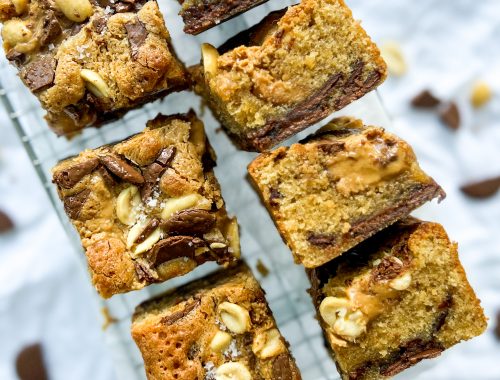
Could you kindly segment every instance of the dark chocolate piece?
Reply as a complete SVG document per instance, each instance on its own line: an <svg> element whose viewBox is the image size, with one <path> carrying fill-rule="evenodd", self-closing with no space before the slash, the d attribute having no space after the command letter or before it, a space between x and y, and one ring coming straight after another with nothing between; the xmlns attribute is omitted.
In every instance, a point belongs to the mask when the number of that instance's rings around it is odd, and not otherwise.
<svg viewBox="0 0 500 380"><path fill-rule="evenodd" d="M20 380L47 380L48 376L46 368L44 361L43 356L42 346L38 343L31 345L24 348L19 352L17 356L15 365L17 374Z"/></svg>
<svg viewBox="0 0 500 380"><path fill-rule="evenodd" d="M495 195L500 188L500 176L493 178L471 183L463 186L460 188L463 193L471 197L476 198L487 198Z"/></svg>
<svg viewBox="0 0 500 380"><path fill-rule="evenodd" d="M6 233L11 231L14 227L14 223L10 217L4 212L0 210L0 234Z"/></svg>
<svg viewBox="0 0 500 380"><path fill-rule="evenodd" d="M171 216L168 220L163 222L162 225L165 231L171 234L186 235L196 235L203 234L211 230L214 226L216 222L216 218L215 215L206 210L196 209L189 209L178 212Z"/></svg>
<svg viewBox="0 0 500 380"><path fill-rule="evenodd" d="M25 83L29 87L31 91L35 92L44 89L44 88L53 84L55 77L56 60L49 56L45 56L27 66L23 76Z"/></svg>
<svg viewBox="0 0 500 380"><path fill-rule="evenodd" d="M91 158L79 163L78 163L58 172L54 173L53 178L53 182L65 189L70 189L74 186L84 177L94 171L94 170L98 165L100 161L96 158Z"/></svg>
<svg viewBox="0 0 500 380"><path fill-rule="evenodd" d="M148 283L154 283L158 281L158 276L156 272L151 268L149 263L144 262L140 259L134 261L134 266L137 276L138 277L140 281L144 281Z"/></svg>
<svg viewBox="0 0 500 380"><path fill-rule="evenodd" d="M311 232L308 236L307 239L310 244L321 247L325 247L325 248L332 245L336 243L336 237L330 234L319 233L315 233Z"/></svg>
<svg viewBox="0 0 500 380"><path fill-rule="evenodd" d="M416 108L422 108L426 109L430 108L434 108L441 104L441 101L437 98L428 90L423 90L423 91L414 97L411 102L411 105Z"/></svg>
<svg viewBox="0 0 500 380"><path fill-rule="evenodd" d="M442 111L441 109L440 115L441 121L451 129L456 130L460 127L460 115L458 107L455 102L452 102L446 106Z"/></svg>
<svg viewBox="0 0 500 380"><path fill-rule="evenodd" d="M124 25L127 32L129 42L131 47L132 56L135 60L139 52L140 47L144 44L149 33L143 24L137 19L133 22L129 22Z"/></svg>
<svg viewBox="0 0 500 380"><path fill-rule="evenodd" d="M91 192L91 189L86 189L74 195L64 198L64 207L65 211L70 218L74 220L78 220L80 216L81 211L85 203Z"/></svg>
<svg viewBox="0 0 500 380"><path fill-rule="evenodd" d="M114 174L125 181L135 184L140 184L144 183L144 178L138 169L134 168L132 165L128 164L125 160L114 154L110 153L99 157L100 162L108 169Z"/></svg>
<svg viewBox="0 0 500 380"><path fill-rule="evenodd" d="M187 304L183 310L175 312L169 315L162 318L161 322L166 324L169 325L173 324L179 320L185 317L195 309L201 304L201 300L199 298L195 298L191 302Z"/></svg>
<svg viewBox="0 0 500 380"><path fill-rule="evenodd" d="M49 10L46 14L44 18L39 41L41 46L47 46L62 33L62 28L53 11Z"/></svg>
<svg viewBox="0 0 500 380"><path fill-rule="evenodd" d="M152 250L149 252L148 259L153 265L155 267L165 262L178 258L185 257L193 259L195 258L195 249L206 245L202 239L190 236L171 236L156 243ZM201 259L201 256L196 259Z"/></svg>
<svg viewBox="0 0 500 380"><path fill-rule="evenodd" d="M150 221L146 226L140 235L134 242L134 243L139 244L145 241L151 234L160 224L160 220L155 218Z"/></svg>

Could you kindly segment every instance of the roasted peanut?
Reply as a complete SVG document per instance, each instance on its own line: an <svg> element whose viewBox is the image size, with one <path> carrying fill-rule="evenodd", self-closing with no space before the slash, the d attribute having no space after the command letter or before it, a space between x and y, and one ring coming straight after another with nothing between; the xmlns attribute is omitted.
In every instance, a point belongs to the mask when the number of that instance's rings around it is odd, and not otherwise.
<svg viewBox="0 0 500 380"><path fill-rule="evenodd" d="M135 257L149 250L161 239L163 232L161 228L157 228L144 241L136 246L133 252L134 256Z"/></svg>
<svg viewBox="0 0 500 380"><path fill-rule="evenodd" d="M389 282L389 286L394 289L397 290L401 291L406 289L410 286L412 278L411 273L407 272L402 275L393 279Z"/></svg>
<svg viewBox="0 0 500 380"><path fill-rule="evenodd" d="M276 356L280 354L285 351L285 346L281 338L279 331L275 327L262 333L256 335L253 341L252 346L252 350L260 359L265 359Z"/></svg>
<svg viewBox="0 0 500 380"><path fill-rule="evenodd" d="M236 218L233 218L230 222L230 223L227 230L227 237L229 241L230 252L234 257L239 258L241 253L240 252L240 245L239 228L238 223Z"/></svg>
<svg viewBox="0 0 500 380"><path fill-rule="evenodd" d="M19 44L28 42L32 38L33 34L24 21L17 19L13 19L5 22L2 31L2 36L4 43L10 47L14 47Z"/></svg>
<svg viewBox="0 0 500 380"><path fill-rule="evenodd" d="M227 349L231 342L232 338L230 334L226 332L220 331L218 331L214 336L211 341L210 343L210 347L213 351L217 352L221 352Z"/></svg>
<svg viewBox="0 0 500 380"><path fill-rule="evenodd" d="M381 54L384 60L386 61L389 72L397 76L403 76L407 71L407 65L400 46L397 42L391 41L387 42L380 47Z"/></svg>
<svg viewBox="0 0 500 380"><path fill-rule="evenodd" d="M215 47L207 43L203 43L201 49L204 69L205 73L213 75L217 74L219 53Z"/></svg>
<svg viewBox="0 0 500 380"><path fill-rule="evenodd" d="M81 77L85 82L87 89L93 94L99 98L106 98L110 97L110 90L108 86L104 80L99 74L94 71L86 69L82 69L80 73Z"/></svg>
<svg viewBox="0 0 500 380"><path fill-rule="evenodd" d="M244 364L237 362L229 362L223 364L217 368L215 375L215 380L251 380L252 376L247 368Z"/></svg>
<svg viewBox="0 0 500 380"><path fill-rule="evenodd" d="M174 198L167 200L163 206L161 218L166 220L172 215L177 212L187 209L195 207L195 205L197 209L211 210L211 203L205 198L199 194L190 194L178 198Z"/></svg>
<svg viewBox="0 0 500 380"><path fill-rule="evenodd" d="M227 328L232 332L236 334L242 334L250 329L250 318L248 310L236 304L228 302L224 302L219 305L218 309L218 313L222 321Z"/></svg>
<svg viewBox="0 0 500 380"><path fill-rule="evenodd" d="M128 225L132 225L136 218L136 208L141 204L141 199L138 188L135 186L130 186L123 190L122 190L117 199L116 204L116 213L119 220L124 224Z"/></svg>
<svg viewBox="0 0 500 380"><path fill-rule="evenodd" d="M330 297L326 297L321 303L319 308L321 317L333 330L337 334L348 340L352 340L361 335L366 329L367 319L360 310L353 311L350 303L348 299L344 298Z"/></svg>
<svg viewBox="0 0 500 380"><path fill-rule="evenodd" d="M56 5L67 18L72 21L80 23L84 21L90 17L94 12L91 4L89 0L55 0Z"/></svg>

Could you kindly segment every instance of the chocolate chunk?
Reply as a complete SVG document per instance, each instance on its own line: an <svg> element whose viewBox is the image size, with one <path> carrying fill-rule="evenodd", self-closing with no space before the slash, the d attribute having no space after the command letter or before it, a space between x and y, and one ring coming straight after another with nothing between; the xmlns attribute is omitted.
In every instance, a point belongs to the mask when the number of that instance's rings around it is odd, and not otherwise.
<svg viewBox="0 0 500 380"><path fill-rule="evenodd" d="M496 320L496 324L494 332L496 337L499 339L500 339L500 311L498 312L497 313Z"/></svg>
<svg viewBox="0 0 500 380"><path fill-rule="evenodd" d="M65 114L71 119L75 126L80 127L84 127L90 124L93 124L97 119L96 107L92 107L88 104L81 102L76 105L70 105L66 106L63 110L64 114Z"/></svg>
<svg viewBox="0 0 500 380"><path fill-rule="evenodd" d="M143 262L143 260L139 259L134 261L134 265L137 276L138 277L140 281L144 281L148 283L153 283L158 282L159 278L158 279L158 274L151 268L149 263Z"/></svg>
<svg viewBox="0 0 500 380"><path fill-rule="evenodd" d="M375 267L372 272L372 279L374 282L387 281L396 278L402 272L404 268L404 264L397 261L392 255L388 257L384 257L380 263L380 264Z"/></svg>
<svg viewBox="0 0 500 380"><path fill-rule="evenodd" d="M174 259L184 257L191 258L191 259L195 258L195 250L196 248L205 246L205 242L202 239L190 236L171 236L158 242L149 253L147 259L155 267L161 264Z"/></svg>
<svg viewBox="0 0 500 380"><path fill-rule="evenodd" d="M141 197L145 203L151 195L155 186L164 172L175 156L176 150L175 145L162 149L162 150L155 161L144 169L143 170L143 174L145 182L144 186L141 189Z"/></svg>
<svg viewBox="0 0 500 380"><path fill-rule="evenodd" d="M307 241L311 244L320 247L325 248L329 246L334 245L336 241L336 237L331 234L319 233L314 233L312 232L308 234Z"/></svg>
<svg viewBox="0 0 500 380"><path fill-rule="evenodd" d="M214 226L216 222L216 218L215 215L206 210L196 209L188 209L176 213L167 220L163 222L162 226L167 233L181 235L198 235L203 234L211 230Z"/></svg>
<svg viewBox="0 0 500 380"><path fill-rule="evenodd" d="M7 53L6 55L7 59L19 67L23 65L26 61L26 55L14 49L10 49Z"/></svg>
<svg viewBox="0 0 500 380"><path fill-rule="evenodd" d="M431 342L424 342L419 339L417 339L410 342L404 347L402 347L397 355L395 360L393 360L391 364L382 366L379 373L383 376L387 376L391 377L412 366L424 359L434 358L440 355L444 348L437 342L429 341Z"/></svg>
<svg viewBox="0 0 500 380"><path fill-rule="evenodd" d="M169 147L162 149L158 157L155 161L161 165L165 167L169 165L173 159L175 155L176 151L176 147L174 146L169 146Z"/></svg>
<svg viewBox="0 0 500 380"><path fill-rule="evenodd" d="M274 188L270 188L269 191L269 204L274 207L279 206L279 199L283 198L283 196L279 191L278 189Z"/></svg>
<svg viewBox="0 0 500 380"><path fill-rule="evenodd" d="M70 189L74 186L84 177L92 172L98 165L100 161L96 158L89 158L84 161L71 166L57 172L53 176L53 182L65 189Z"/></svg>
<svg viewBox="0 0 500 380"><path fill-rule="evenodd" d="M101 165L100 164L97 170L107 187L113 187L116 183L111 173L107 170L105 166Z"/></svg>
<svg viewBox="0 0 500 380"><path fill-rule="evenodd" d="M436 318L433 327L434 334L440 331L442 327L445 323L451 307L453 303L453 299L451 295L452 294L448 294L444 301L438 306L438 314Z"/></svg>
<svg viewBox="0 0 500 380"><path fill-rule="evenodd" d="M139 244L146 240L151 234L160 224L160 220L155 218L150 221L139 236L134 242L135 243Z"/></svg>
<svg viewBox="0 0 500 380"><path fill-rule="evenodd" d="M317 145L318 149L325 153L332 156L344 150L345 146L345 143L341 141L331 141L325 140L324 141L320 141Z"/></svg>
<svg viewBox="0 0 500 380"><path fill-rule="evenodd" d="M411 102L411 105L416 108L434 108L442 102L437 98L428 90L423 90L423 91L414 97Z"/></svg>
<svg viewBox="0 0 500 380"><path fill-rule="evenodd" d="M285 354L279 354L274 360L272 366L273 380L300 380L301 377L297 369L291 359L289 355Z"/></svg>
<svg viewBox="0 0 500 380"><path fill-rule="evenodd" d="M124 25L127 32L128 38L130 45L133 59L136 59L139 52L140 47L144 44L149 33L142 22L141 23L138 18L133 22L129 22Z"/></svg>
<svg viewBox="0 0 500 380"><path fill-rule="evenodd" d="M463 193L471 197L476 198L487 198L492 196L496 194L496 193L500 188L500 176L493 178L471 183L463 186L460 188Z"/></svg>
<svg viewBox="0 0 500 380"><path fill-rule="evenodd" d="M4 212L0 210L0 234L6 233L14 229L14 223L10 217Z"/></svg>
<svg viewBox="0 0 500 380"><path fill-rule="evenodd" d="M18 353L15 364L18 377L21 380L47 380L48 376L45 364L43 358L43 353L41 345L38 343L31 345L24 348Z"/></svg>
<svg viewBox="0 0 500 380"><path fill-rule="evenodd" d="M59 36L62 32L62 28L58 20L55 15L54 11L50 10L45 13L45 16L43 22L39 41L41 46L46 46Z"/></svg>
<svg viewBox="0 0 500 380"><path fill-rule="evenodd" d="M99 157L100 162L115 175L125 181L135 184L144 184L144 178L139 170L134 167L121 158L117 155L111 153Z"/></svg>
<svg viewBox="0 0 500 380"><path fill-rule="evenodd" d="M25 71L23 75L24 80L26 84L33 92L41 90L48 86L52 85L54 81L55 77L56 60L49 56L45 56L38 60L34 62L27 66Z"/></svg>
<svg viewBox="0 0 500 380"><path fill-rule="evenodd" d="M460 126L460 115L458 107L454 102L452 102L446 106L440 113L440 117L442 122L450 128L454 130L457 130Z"/></svg>
<svg viewBox="0 0 500 380"><path fill-rule="evenodd" d="M80 216L81 211L91 192L91 189L86 189L75 195L64 198L64 208L66 213L70 218L74 220L78 220Z"/></svg>
<svg viewBox="0 0 500 380"><path fill-rule="evenodd" d="M105 29L107 25L108 18L105 16L102 16L95 18L92 23L92 27L95 32L99 34L103 34L102 33Z"/></svg>
<svg viewBox="0 0 500 380"><path fill-rule="evenodd" d="M201 304L201 300L199 298L195 298L189 302L185 305L184 309L180 310L162 318L160 323L164 323L168 325L171 325L175 323L181 319L185 317L195 309Z"/></svg>

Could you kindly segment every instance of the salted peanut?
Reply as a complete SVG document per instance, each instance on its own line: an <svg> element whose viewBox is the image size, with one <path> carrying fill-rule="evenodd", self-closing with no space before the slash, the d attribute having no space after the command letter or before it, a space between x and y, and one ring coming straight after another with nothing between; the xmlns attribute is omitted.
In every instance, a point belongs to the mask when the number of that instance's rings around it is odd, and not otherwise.
<svg viewBox="0 0 500 380"><path fill-rule="evenodd" d="M406 289L410 286L412 279L411 272L407 272L402 275L396 278L395 278L389 282L389 286L394 289L397 290L401 291Z"/></svg>
<svg viewBox="0 0 500 380"><path fill-rule="evenodd" d="M108 86L104 80L99 74L94 71L86 69L82 69L80 73L81 77L85 82L87 89L93 94L99 98L106 98L110 97L110 90Z"/></svg>
<svg viewBox="0 0 500 380"><path fill-rule="evenodd" d="M349 314L348 314L346 318L339 318L333 327L334 332L339 335L348 340L353 340L358 337L366 331L366 320L362 312L358 310L354 312Z"/></svg>
<svg viewBox="0 0 500 380"><path fill-rule="evenodd" d="M135 186L130 186L123 190L122 190L117 199L116 204L116 213L119 220L124 224L128 225L132 225L135 221L136 217L136 213L135 209L141 202L141 200L138 188Z"/></svg>
<svg viewBox="0 0 500 380"><path fill-rule="evenodd" d="M344 298L330 297L326 297L321 303L319 310L322 318L327 324L333 327L338 319L339 318L345 317L349 308L351 307L349 300Z"/></svg>
<svg viewBox="0 0 500 380"><path fill-rule="evenodd" d="M223 364L217 368L215 375L215 380L250 380L252 379L251 375L249 371L244 364L237 362L229 362Z"/></svg>
<svg viewBox="0 0 500 380"><path fill-rule="evenodd" d="M147 220L140 220L135 224L134 224L130 230L129 230L126 243L127 243L127 248L131 248L132 247L134 243L144 230L144 228L148 225L149 221Z"/></svg>
<svg viewBox="0 0 500 380"><path fill-rule="evenodd" d="M254 339L252 345L252 350L259 358L264 359L270 358L279 355L285 351L285 346L281 338L279 331L275 328L274 328L257 335Z"/></svg>
<svg viewBox="0 0 500 380"><path fill-rule="evenodd" d="M217 352L221 352L227 349L231 342L232 338L230 334L226 332L220 331L218 331L214 336L211 341L210 343L210 347L213 351Z"/></svg>
<svg viewBox="0 0 500 380"><path fill-rule="evenodd" d="M228 329L232 332L236 334L242 334L250 329L250 318L248 310L236 304L228 302L224 302L219 305L218 310L219 315L222 321Z"/></svg>
<svg viewBox="0 0 500 380"><path fill-rule="evenodd" d="M382 57L386 61L389 72L397 76L403 76L407 71L407 65L400 46L397 42L391 41L392 42L387 42L380 47Z"/></svg>
<svg viewBox="0 0 500 380"><path fill-rule="evenodd" d="M28 42L32 37L33 34L24 21L18 19L14 19L8 21L4 23L2 31L2 36L4 43L11 47L14 47L19 44Z"/></svg>
<svg viewBox="0 0 500 380"><path fill-rule="evenodd" d="M231 252L235 257L239 258L241 254L240 249L239 230L239 226L236 218L233 218L230 223L228 227L227 235L229 240L229 244L231 251Z"/></svg>
<svg viewBox="0 0 500 380"><path fill-rule="evenodd" d="M91 4L89 0L54 0L57 6L66 17L72 21L77 22L82 22L89 18L94 12Z"/></svg>
<svg viewBox="0 0 500 380"><path fill-rule="evenodd" d="M213 242L215 243L211 243L210 246L211 249L222 249L227 247L227 245L223 243L217 242Z"/></svg>
<svg viewBox="0 0 500 380"><path fill-rule="evenodd" d="M195 207L199 209L210 210L211 204L207 199L199 194L190 194L177 198L173 198L166 201L163 207L161 218L164 219L168 219L172 215L177 212L187 209Z"/></svg>
<svg viewBox="0 0 500 380"><path fill-rule="evenodd" d="M207 43L202 43L201 49L203 64L205 72L213 75L217 73L219 53L215 47Z"/></svg>
<svg viewBox="0 0 500 380"><path fill-rule="evenodd" d="M134 250L133 249L134 257L136 257L142 253L148 251L160 240L162 236L162 232L161 228L158 228L153 231L149 237L145 239L142 243L138 244Z"/></svg>
<svg viewBox="0 0 500 380"><path fill-rule="evenodd" d="M28 0L11 0L12 4L13 4L17 15L21 15L22 14L27 10L28 6Z"/></svg>
<svg viewBox="0 0 500 380"><path fill-rule="evenodd" d="M489 102L492 97L492 92L490 86L486 82L482 81L477 81L473 86L470 99L471 103L475 108L479 108L483 106Z"/></svg>

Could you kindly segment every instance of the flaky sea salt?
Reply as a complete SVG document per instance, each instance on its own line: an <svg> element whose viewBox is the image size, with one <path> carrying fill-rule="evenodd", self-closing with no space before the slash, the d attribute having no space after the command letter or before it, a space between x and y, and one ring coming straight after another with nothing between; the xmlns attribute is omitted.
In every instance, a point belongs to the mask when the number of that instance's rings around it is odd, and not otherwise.
<svg viewBox="0 0 500 380"><path fill-rule="evenodd" d="M206 370L205 376L205 380L214 380L216 379L215 374L216 376L216 368L213 362L209 361L204 365L204 369Z"/></svg>
<svg viewBox="0 0 500 380"><path fill-rule="evenodd" d="M229 357L232 359L237 358L240 354L240 352L238 350L235 339L232 339L230 344L226 350L223 352L224 356Z"/></svg>

